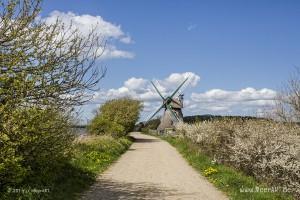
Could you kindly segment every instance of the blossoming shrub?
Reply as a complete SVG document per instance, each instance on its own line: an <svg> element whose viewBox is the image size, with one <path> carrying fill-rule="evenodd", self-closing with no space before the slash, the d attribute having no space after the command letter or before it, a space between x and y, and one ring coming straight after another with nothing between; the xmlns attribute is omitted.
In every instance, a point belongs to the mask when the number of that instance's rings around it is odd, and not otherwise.
<svg viewBox="0 0 300 200"><path fill-rule="evenodd" d="M176 125L176 130L179 135L189 138L200 146L202 150L215 158L217 162L229 164L234 167L240 169L249 175L253 176L257 179L276 186L286 187L288 191L293 193L300 198L300 127L295 124L281 123L268 120L250 120L228 119L221 119L223 120L208 121L191 124L181 123Z"/></svg>

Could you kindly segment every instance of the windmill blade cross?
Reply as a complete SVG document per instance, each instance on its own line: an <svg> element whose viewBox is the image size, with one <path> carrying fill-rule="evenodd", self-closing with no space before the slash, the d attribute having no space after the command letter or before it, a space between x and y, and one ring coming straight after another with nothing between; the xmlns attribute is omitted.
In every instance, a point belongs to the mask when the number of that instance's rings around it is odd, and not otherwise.
<svg viewBox="0 0 300 200"><path fill-rule="evenodd" d="M148 119L146 123L148 123L159 111L163 108L165 104L162 104L152 116Z"/></svg>
<svg viewBox="0 0 300 200"><path fill-rule="evenodd" d="M180 106L182 105L180 104L176 101L172 99L172 103L177 105Z"/></svg>
<svg viewBox="0 0 300 200"><path fill-rule="evenodd" d="M167 108L172 114L179 123L179 119L178 118L172 109L170 105L167 105Z"/></svg>
<svg viewBox="0 0 300 200"><path fill-rule="evenodd" d="M189 76L188 79L184 85L179 89L177 93L179 94L183 94L183 91L191 84L192 80Z"/></svg>
<svg viewBox="0 0 300 200"><path fill-rule="evenodd" d="M174 98L173 97L184 84L188 79L187 77L179 86L172 94L170 97L170 98Z"/></svg>
<svg viewBox="0 0 300 200"><path fill-rule="evenodd" d="M154 87L157 92L164 101L165 99L159 91L152 81L151 82L151 83Z"/></svg>

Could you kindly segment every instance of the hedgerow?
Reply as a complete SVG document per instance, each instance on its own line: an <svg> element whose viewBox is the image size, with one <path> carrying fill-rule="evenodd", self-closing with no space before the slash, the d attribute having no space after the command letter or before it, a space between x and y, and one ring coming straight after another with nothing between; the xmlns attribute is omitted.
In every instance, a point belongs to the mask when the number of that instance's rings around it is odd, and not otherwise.
<svg viewBox="0 0 300 200"><path fill-rule="evenodd" d="M300 195L300 128L297 124L276 122L269 120L230 120L222 120L208 121L192 124L181 123L176 126L176 132L181 136L189 138L199 146L203 152L205 152L216 159L220 163L225 163L243 171L247 174L253 176L258 180L263 181L273 186L278 186L294 194L298 199Z"/></svg>

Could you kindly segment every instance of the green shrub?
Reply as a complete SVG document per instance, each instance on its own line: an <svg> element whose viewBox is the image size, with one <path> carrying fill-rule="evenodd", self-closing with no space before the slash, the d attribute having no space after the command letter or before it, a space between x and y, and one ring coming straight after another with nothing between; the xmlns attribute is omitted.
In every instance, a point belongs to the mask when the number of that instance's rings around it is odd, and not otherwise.
<svg viewBox="0 0 300 200"><path fill-rule="evenodd" d="M51 171L65 163L70 157L72 146L73 136L70 131L68 117L53 109L27 108L19 108L21 109L11 111L10 113L2 113L2 122L0 126L0 179L0 195L6 192L8 188L17 188L26 185L29 187L34 187L38 186L43 187L52 177Z"/></svg>
<svg viewBox="0 0 300 200"><path fill-rule="evenodd" d="M108 134L113 135L111 136L118 137L123 136L134 129L135 124L139 117L140 112L142 108L142 105L140 101L128 98L122 98L120 99L116 99L108 101L103 105L99 108L99 112L92 121L88 128L91 133L99 135Z"/></svg>
<svg viewBox="0 0 300 200"><path fill-rule="evenodd" d="M108 134L113 135L120 135L124 134L124 127L121 125L113 121L110 121L100 116L98 117L96 117L91 124L90 123L89 129L93 134L100 135Z"/></svg>

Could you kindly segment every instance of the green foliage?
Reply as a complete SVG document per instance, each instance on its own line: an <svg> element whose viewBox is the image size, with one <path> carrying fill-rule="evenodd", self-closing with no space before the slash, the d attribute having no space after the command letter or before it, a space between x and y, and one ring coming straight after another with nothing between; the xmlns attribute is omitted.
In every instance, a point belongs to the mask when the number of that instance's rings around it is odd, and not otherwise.
<svg viewBox="0 0 300 200"><path fill-rule="evenodd" d="M67 161L70 157L72 148L73 135L70 133L68 117L55 110L50 109L30 108L17 109L10 112L11 113L3 112L1 115L3 121L0 125L0 181L1 188L0 193L5 193L10 188L17 188L21 185L27 185L33 187L41 184L43 185L53 177L48 174L55 168L59 168L63 162Z"/></svg>
<svg viewBox="0 0 300 200"><path fill-rule="evenodd" d="M60 167L53 168L43 175L49 178L44 178L43 183L39 183L40 177L38 176L34 176L18 185L15 185L8 188L0 193L0 199L30 199L34 200L45 199L54 199L58 200L71 199L78 199L78 194L89 188L96 180L97 175L102 172L122 154L128 149L132 142L129 138L120 138L116 139L106 136L96 136L98 137L87 138L73 144L72 152L73 152L69 159L62 161ZM41 189L48 188L49 192L40 193L32 192L34 188ZM8 192L8 191L16 188L19 189L27 190L27 193L17 192L18 193ZM32 183L38 183L37 185Z"/></svg>
<svg viewBox="0 0 300 200"><path fill-rule="evenodd" d="M50 193L50 199L77 199L79 193L87 189L95 182L97 175L105 170L111 164L123 153L129 148L132 142L129 138L124 137L116 139L108 136L98 136L85 140L81 141L75 144L74 149L74 154L68 165L67 165L55 175L55 180L53 189Z"/></svg>
<svg viewBox="0 0 300 200"><path fill-rule="evenodd" d="M142 108L142 105L140 101L128 98L122 98L120 99L116 99L108 101L103 105L99 108L99 112L93 120L89 126L89 131L93 134L101 135L105 134L109 134L115 137L125 136L128 132L132 131L139 117L140 112Z"/></svg>
<svg viewBox="0 0 300 200"><path fill-rule="evenodd" d="M110 121L106 119L101 116L97 117L96 117L91 124L90 123L89 130L93 133L99 135L103 135L107 134L114 135L120 135L124 134L124 127L121 125L113 121Z"/></svg>
<svg viewBox="0 0 300 200"><path fill-rule="evenodd" d="M1 23L0 36L0 165L0 199L7 199L9 195L12 199L18 199L19 192L12 197L7 193L10 188L18 188L23 187L30 188L51 187L55 176L52 172L58 172L71 157L73 136L70 131L70 111L74 105L80 105L87 100L82 94L88 89L92 89L104 75L106 71L98 71L94 65L95 60L101 55L97 50L102 49L99 35L92 30L87 37L83 37L72 25L67 26L58 20L53 24L49 25L38 19L41 8L41 0L0 0L0 19ZM33 194L29 193L23 199L32 199Z"/></svg>

